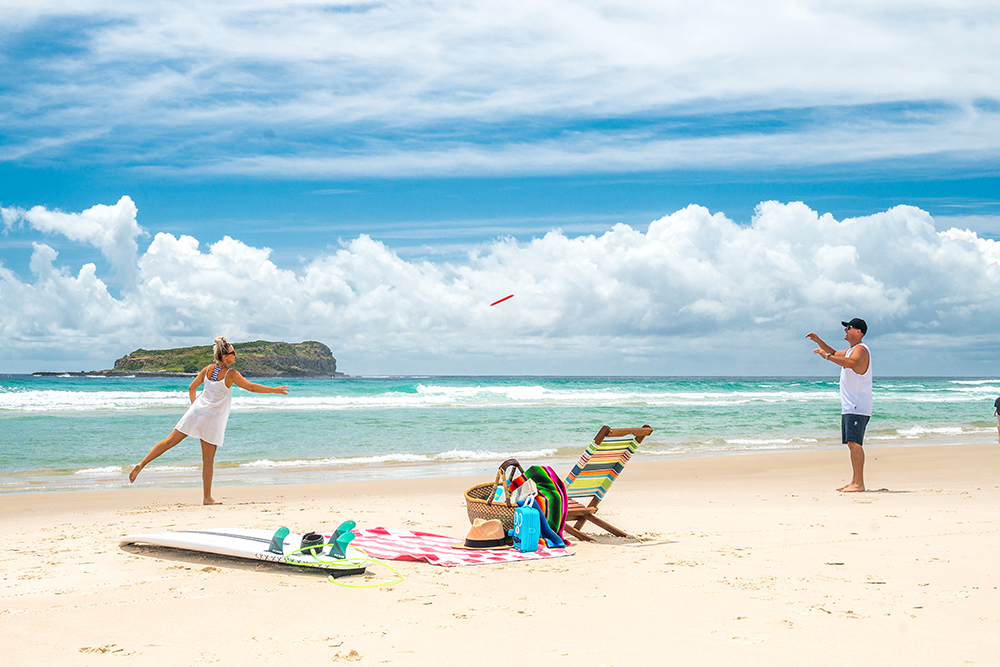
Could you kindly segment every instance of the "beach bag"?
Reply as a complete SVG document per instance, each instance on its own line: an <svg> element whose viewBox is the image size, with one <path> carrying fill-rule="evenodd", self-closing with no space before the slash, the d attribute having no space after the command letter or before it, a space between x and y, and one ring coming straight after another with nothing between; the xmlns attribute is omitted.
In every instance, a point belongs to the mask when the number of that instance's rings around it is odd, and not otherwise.
<svg viewBox="0 0 1000 667"><path fill-rule="evenodd" d="M515 488L511 482L512 478L524 478L524 470L515 459L509 459L500 465L492 483L478 484L468 489L464 494L467 507L467 512L470 522L474 522L477 518L485 520L500 519L506 531L514 527L514 513L517 506L511 497Z"/></svg>

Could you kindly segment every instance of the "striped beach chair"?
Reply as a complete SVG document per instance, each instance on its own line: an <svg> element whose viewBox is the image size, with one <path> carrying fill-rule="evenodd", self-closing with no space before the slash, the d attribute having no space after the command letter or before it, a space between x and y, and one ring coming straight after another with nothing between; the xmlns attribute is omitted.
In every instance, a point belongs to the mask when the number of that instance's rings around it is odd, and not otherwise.
<svg viewBox="0 0 1000 667"><path fill-rule="evenodd" d="M644 438L653 432L653 428L647 425L637 428L613 429L605 425L600 430L567 477L566 484L568 503L565 530L580 540L593 542L593 538L580 531L589 522L616 536L627 537L626 533L596 516L599 504Z"/></svg>

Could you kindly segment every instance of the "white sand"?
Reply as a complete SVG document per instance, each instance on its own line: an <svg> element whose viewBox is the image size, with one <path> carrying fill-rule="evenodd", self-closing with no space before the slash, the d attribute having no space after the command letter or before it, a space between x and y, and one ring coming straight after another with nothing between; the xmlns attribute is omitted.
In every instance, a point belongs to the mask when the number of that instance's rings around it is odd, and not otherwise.
<svg viewBox="0 0 1000 667"><path fill-rule="evenodd" d="M117 546L120 537L129 533L202 527L288 527L298 531L329 529L350 518L363 527L410 528L463 538L469 525L461 492L477 480L462 479L216 489L223 506L202 507L198 488L1 495L0 637L4 665L98 665L131 663L146 665L245 664L318 665L334 663L471 666L531 663L537 665L996 665L1000 651L1000 598L996 560L1000 550L1000 445L868 449L867 494L839 494L833 490L850 476L847 449L631 463L602 505L601 515L636 535L632 540L600 536L598 543L577 543L574 557L509 564L446 569L422 563L392 563L407 577L402 584L372 589L342 589L313 572L171 550ZM372 565L370 573L388 578L389 572Z"/></svg>

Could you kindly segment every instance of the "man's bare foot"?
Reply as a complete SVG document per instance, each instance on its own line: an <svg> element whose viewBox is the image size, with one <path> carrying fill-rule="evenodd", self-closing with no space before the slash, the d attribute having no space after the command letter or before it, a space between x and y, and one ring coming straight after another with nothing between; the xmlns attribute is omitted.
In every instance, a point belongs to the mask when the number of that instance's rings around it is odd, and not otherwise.
<svg viewBox="0 0 1000 667"><path fill-rule="evenodd" d="M841 492L864 492L865 490L864 485L858 485L851 483L847 485L836 489Z"/></svg>
<svg viewBox="0 0 1000 667"><path fill-rule="evenodd" d="M135 480L140 472L141 472L142 468L141 464L136 464L130 472L129 475L130 483L134 483Z"/></svg>
<svg viewBox="0 0 1000 667"><path fill-rule="evenodd" d="M207 498L203 500L203 504L206 505L216 505L223 504L222 502L214 500L213 498Z"/></svg>

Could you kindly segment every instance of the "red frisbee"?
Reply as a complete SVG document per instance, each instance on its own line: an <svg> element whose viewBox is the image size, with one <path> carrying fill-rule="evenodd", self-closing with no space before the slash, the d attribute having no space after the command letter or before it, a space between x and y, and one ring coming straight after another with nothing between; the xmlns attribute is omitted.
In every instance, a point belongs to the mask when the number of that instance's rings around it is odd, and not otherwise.
<svg viewBox="0 0 1000 667"><path fill-rule="evenodd" d="M492 306L496 305L513 297L514 295L515 294L511 294L494 302L489 305Z"/></svg>

